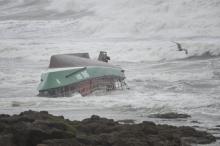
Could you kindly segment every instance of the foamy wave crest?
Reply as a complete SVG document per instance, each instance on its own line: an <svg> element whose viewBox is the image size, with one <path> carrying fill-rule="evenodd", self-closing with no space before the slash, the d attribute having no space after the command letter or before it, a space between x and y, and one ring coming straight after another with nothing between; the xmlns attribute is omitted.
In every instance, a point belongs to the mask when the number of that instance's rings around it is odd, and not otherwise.
<svg viewBox="0 0 220 146"><path fill-rule="evenodd" d="M213 42L209 43L203 42L183 41L179 41L182 45L182 46L188 50L188 55L183 51L178 51L176 44L175 44L170 41L124 41L120 42L104 41L99 42L94 41L76 42L69 41L61 42L60 43L56 40L47 40L40 43L33 43L36 41L19 41L14 44L9 41L0 46L0 50L1 52L0 57L3 58L17 59L18 58L26 59L38 61L48 61L50 56L54 54L66 53L89 52L91 57L94 59L98 57L99 51L103 50L107 51L110 56L112 61L121 62L131 62L154 61L176 60L181 59L207 59L216 57L220 57L220 42Z"/></svg>
<svg viewBox="0 0 220 146"><path fill-rule="evenodd" d="M63 19L66 21L70 21L71 24L66 24L66 22L61 21L62 27L67 29L62 31L62 33L69 32L76 33L81 32L82 35L86 32L86 36L88 36L88 32L90 32L89 36L99 38L174 38L178 38L192 36L220 36L219 25L220 21L219 17L220 9L219 10L220 4L219 0L196 0L198 1L190 0L183 0L179 1L171 0L167 1L155 0L141 0L137 1L133 0L87 0L46 0L2 0L0 3L0 20L46 20L42 26L35 31L39 32L41 29L43 34L47 34L47 30L45 31L50 25L47 20L59 20ZM36 26L32 26L27 24L17 27L18 30L22 28L23 32L29 33L28 29L36 27L41 24L36 24ZM8 26L9 29L17 26ZM6 36L7 32L5 32Z"/></svg>
<svg viewBox="0 0 220 146"><path fill-rule="evenodd" d="M0 34L0 48L1 52L0 57L20 57L25 59L48 60L50 55L58 53L89 52L95 58L100 50L104 50L108 51L113 60L130 62L149 61L201 58L219 57L220 52L220 34L219 27L220 21L219 16L220 10L219 8L220 4L219 0L185 0L179 1L171 0L167 1L155 0L141 0L137 1L133 0L102 0L104 1L96 0L46 0L2 0L0 3ZM190 52L186 54L182 51L177 51L177 46L170 41L176 41L182 43L180 44Z"/></svg>

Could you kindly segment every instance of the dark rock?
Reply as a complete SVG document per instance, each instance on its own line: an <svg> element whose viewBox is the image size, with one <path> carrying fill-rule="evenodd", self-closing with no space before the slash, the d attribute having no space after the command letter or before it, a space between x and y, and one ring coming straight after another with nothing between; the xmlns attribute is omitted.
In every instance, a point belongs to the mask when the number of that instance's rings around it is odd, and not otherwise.
<svg viewBox="0 0 220 146"><path fill-rule="evenodd" d="M195 128L199 128L201 126L194 125L191 127Z"/></svg>
<svg viewBox="0 0 220 146"><path fill-rule="evenodd" d="M79 127L79 130L89 134L96 134L103 133L107 133L111 132L115 130L115 126L119 124L118 123L111 119L101 118L97 116L94 116L94 115L90 118L86 119L82 121Z"/></svg>
<svg viewBox="0 0 220 146"><path fill-rule="evenodd" d="M39 144L36 146L49 146L46 144Z"/></svg>
<svg viewBox="0 0 220 146"><path fill-rule="evenodd" d="M203 144L210 143L215 141L215 137L210 134L206 132L198 131L193 128L184 126L178 127L167 125L156 125L155 123L147 121L137 124L121 124L111 119L102 118L94 115L90 118L80 121L72 121L64 119L62 116L54 116L45 111L41 112L30 111L26 111L18 115L9 116L5 115L0 115L0 146L69 146L162 146L166 145L173 146L183 146L189 145L192 143L198 143Z"/></svg>
<svg viewBox="0 0 220 146"><path fill-rule="evenodd" d="M10 115L4 114L0 114L0 119L6 118L10 117Z"/></svg>
<svg viewBox="0 0 220 146"><path fill-rule="evenodd" d="M218 127L214 128L208 128L208 130L216 131L220 131L220 128Z"/></svg>
<svg viewBox="0 0 220 146"><path fill-rule="evenodd" d="M57 138L60 139L67 138L71 138L75 137L75 134L76 130L72 125L68 124L63 117L51 116L53 115L48 114L48 112L41 112L27 111L17 115L15 115L3 118L0 119L0 135L10 134L13 135L12 138L12 142L17 146L35 146L39 143L44 140L53 138L53 139Z"/></svg>
<svg viewBox="0 0 220 146"><path fill-rule="evenodd" d="M202 123L196 120L192 120L191 123L195 123L200 124Z"/></svg>
<svg viewBox="0 0 220 146"><path fill-rule="evenodd" d="M193 144L197 143L196 139L192 137L182 137L181 139L181 143L182 145L180 146L191 146Z"/></svg>
<svg viewBox="0 0 220 146"><path fill-rule="evenodd" d="M15 144L13 142L13 135L10 134L6 135L2 135L4 134L0 135L0 146L15 146Z"/></svg>
<svg viewBox="0 0 220 146"><path fill-rule="evenodd" d="M44 144L40 144L43 146L85 146L80 143L75 139L49 139L51 140L46 140L42 142ZM39 146L40 146L40 145L36 145Z"/></svg>
<svg viewBox="0 0 220 146"><path fill-rule="evenodd" d="M10 105L13 107L18 107L22 105L18 102L14 102Z"/></svg>
<svg viewBox="0 0 220 146"><path fill-rule="evenodd" d="M188 118L192 116L185 114L180 114L172 112L169 113L159 114L153 114L148 117L152 118L156 118L169 119L173 119L184 118Z"/></svg>

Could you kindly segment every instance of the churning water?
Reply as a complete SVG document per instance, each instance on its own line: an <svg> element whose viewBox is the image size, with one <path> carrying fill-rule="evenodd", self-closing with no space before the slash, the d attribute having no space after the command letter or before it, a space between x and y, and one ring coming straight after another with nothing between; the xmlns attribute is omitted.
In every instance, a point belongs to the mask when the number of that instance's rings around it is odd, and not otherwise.
<svg viewBox="0 0 220 146"><path fill-rule="evenodd" d="M132 0L103 1L93 0L86 1L74 0L57 1L53 0L0 0L0 106L0 113L14 114L26 110L46 110L54 114L63 115L67 118L79 120L95 114L116 119L133 119L139 122L145 120L151 120L158 123L165 123L177 125L186 125L195 126L201 129L208 130L216 136L220 136L220 130L215 126L220 125L220 29L220 4L218 0L197 1L189 0L177 1L171 0L165 1L157 0L153 1L147 0L136 1ZM73 95L72 97L52 98L37 97L37 87L40 81L40 74L48 68L50 55L61 53L89 52L94 60L102 49L107 51L111 58L110 63L121 66L125 71L127 84L131 89L120 91L115 91L105 95L81 97L80 95ZM164 120L147 118L151 114L169 112L185 113L193 116L186 120ZM172 41L180 42L184 48L188 49L189 54L177 51L176 45Z"/></svg>

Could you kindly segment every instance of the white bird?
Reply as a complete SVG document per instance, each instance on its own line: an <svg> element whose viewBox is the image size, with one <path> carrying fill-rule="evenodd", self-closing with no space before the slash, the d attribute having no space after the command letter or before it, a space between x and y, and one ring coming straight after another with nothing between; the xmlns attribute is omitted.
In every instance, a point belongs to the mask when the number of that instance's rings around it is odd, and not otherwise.
<svg viewBox="0 0 220 146"><path fill-rule="evenodd" d="M182 48L181 44L176 42L172 42L175 43L177 45L178 51L185 51L185 54L188 54L188 50L184 48Z"/></svg>

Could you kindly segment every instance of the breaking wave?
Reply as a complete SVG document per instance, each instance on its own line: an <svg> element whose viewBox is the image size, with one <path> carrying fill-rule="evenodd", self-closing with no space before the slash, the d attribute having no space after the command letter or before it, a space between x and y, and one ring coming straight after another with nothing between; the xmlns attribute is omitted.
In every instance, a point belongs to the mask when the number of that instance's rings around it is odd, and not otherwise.
<svg viewBox="0 0 220 146"><path fill-rule="evenodd" d="M171 0L167 1L157 0L142 0L138 1L132 0L114 0L110 1L106 0L101 1L97 0L64 0L60 1L56 0L0 0L0 34L0 48L1 52L0 57L4 57L21 58L35 60L48 60L48 56L58 53L83 52L89 52L95 58L100 50L104 50L108 51L113 60L130 62L153 61L157 61L183 59L205 59L215 57L219 57L220 51L220 33L219 28L220 21L219 17L220 9L220 4L219 0L209 0L205 1L201 0L187 0L177 1ZM190 52L187 55L183 52L177 51L177 46L170 41L177 41Z"/></svg>
<svg viewBox="0 0 220 146"><path fill-rule="evenodd" d="M98 55L99 51L104 50L108 52L111 57L111 61L122 62L132 62L155 61L183 60L206 59L215 58L220 57L220 42L205 43L207 42L194 42L189 40L181 42L182 46L187 49L189 53L187 54L183 51L177 51L177 46L169 41L127 41L117 42L105 41L97 42L95 41L75 42L67 40L60 42L57 39L53 40L49 40L47 39L38 43L35 42L39 40L24 40L18 40L13 43L10 41L0 44L0 52L1 50L0 58L4 58L12 60L18 59L29 60L48 63L44 61L49 61L49 56L56 54L66 53L89 52L91 57L95 59Z"/></svg>
<svg viewBox="0 0 220 146"><path fill-rule="evenodd" d="M106 0L101 1L99 0L61 0L63 1L55 0L1 0L0 3L0 20L9 21L13 20L13 22L7 22L8 32L15 27L16 27L16 30L22 29L22 33L19 37L30 33L35 36L35 33L48 34L44 32L50 32L54 30L57 37L57 33L63 37L63 33L74 39L78 38L81 34L83 37L102 38L138 38L171 39L189 37L216 37L220 36L219 26L220 22L219 16L220 10L220 4L219 0L184 0L180 1L170 0L169 1L157 0L152 1L150 0L114 0L110 1ZM17 26L13 23L20 20L20 23L26 23ZM67 32L77 33L77 35L71 35ZM7 37L7 29L4 29L6 35ZM43 22L35 23L36 20ZM48 20L53 20L53 22L48 22ZM34 33L29 32L34 29Z"/></svg>
<svg viewBox="0 0 220 146"><path fill-rule="evenodd" d="M205 52L201 53L203 54L196 55L198 54L191 56L190 56L184 59L207 59L220 57L220 53L218 52L213 52L215 53L207 51Z"/></svg>
<svg viewBox="0 0 220 146"><path fill-rule="evenodd" d="M0 93L0 112L5 113L14 114L28 109L37 110L46 110L58 115L63 115L67 118L76 119L83 119L88 117L93 114L98 114L107 117L126 119L132 118L146 120L148 115L153 113L171 112L186 113L192 116L193 120L201 122L200 127L210 125L214 126L218 124L220 117L219 113L220 105L219 97L220 93L220 8L220 0L152 0L61 0L0 0ZM37 97L38 92L36 89L40 81L41 72L47 69L51 55L65 53L89 52L92 59L96 59L100 50L105 50L111 58L111 64L120 65L125 71L128 84L131 90L121 91L116 91L104 96L92 96L83 97L76 95L71 97L57 98L44 98ZM176 45L173 41L180 43L189 53L179 51Z"/></svg>

